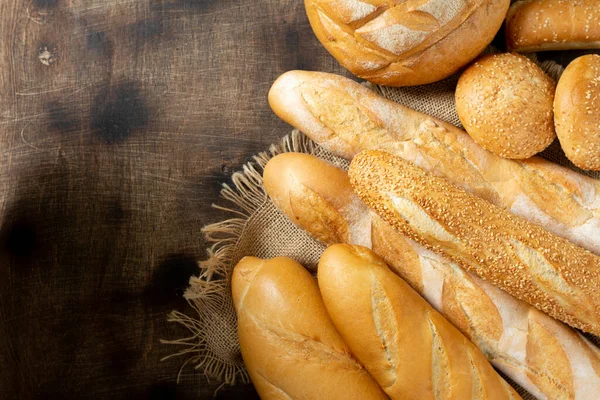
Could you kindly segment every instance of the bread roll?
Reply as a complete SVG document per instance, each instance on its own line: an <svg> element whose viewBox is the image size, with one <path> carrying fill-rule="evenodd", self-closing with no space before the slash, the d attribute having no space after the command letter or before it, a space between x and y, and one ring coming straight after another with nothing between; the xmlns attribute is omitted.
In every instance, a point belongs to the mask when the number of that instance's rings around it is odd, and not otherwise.
<svg viewBox="0 0 600 400"><path fill-rule="evenodd" d="M541 68L528 58L514 53L486 55L471 65L460 77L456 90L456 107L458 115L467 133L483 148L501 157L515 159L523 159L528 158L542 151L550 145L556 137L553 116L553 103L556 84Z"/></svg>
<svg viewBox="0 0 600 400"><path fill-rule="evenodd" d="M509 6L509 0L411 0L396 2L377 0L305 0L306 11L311 25L317 37L324 46L344 67L357 76L379 84L394 86L418 85L437 81L449 76L480 54L492 40L502 24Z"/></svg>
<svg viewBox="0 0 600 400"><path fill-rule="evenodd" d="M453 126L385 99L370 90L351 80L336 75L316 72L292 71L281 76L274 84L269 94L269 102L277 115L303 132L325 148L341 157L351 158L362 150L377 149L384 150L411 161L435 174L443 176L467 190L595 253L600 255L600 182L537 157L522 161L506 160L486 151L478 145L463 131Z"/></svg>
<svg viewBox="0 0 600 400"><path fill-rule="evenodd" d="M406 282L391 272L382 260L365 247L337 244L328 248L321 257L318 269L318 281L325 305L335 325L348 345L390 398L406 400L477 399L518 399L518 395L494 370L478 349L416 293Z"/></svg>
<svg viewBox="0 0 600 400"><path fill-rule="evenodd" d="M329 245L340 242L368 246L388 264L391 270L404 279L436 309L440 312L483 352L492 365L537 398L591 400L600 392L600 354L596 348L577 332L533 307L469 273L465 272L450 260L427 249L402 235L366 207L351 190L349 179L345 172L314 156L298 153L284 153L268 161L264 171L264 185L272 199L292 221L318 239Z"/></svg>
<svg viewBox="0 0 600 400"><path fill-rule="evenodd" d="M559 82L554 103L556 131L562 147L567 157L578 167L587 170L600 170L600 56L595 54L581 57L573 61L565 70Z"/></svg>
<svg viewBox="0 0 600 400"><path fill-rule="evenodd" d="M455 186L443 178L435 176L409 162L381 151L366 151L354 158L349 170L351 184L361 199L396 229L433 251L441 253L468 270L555 318L586 332L600 335L600 271L600 257L521 219L498 207Z"/></svg>
<svg viewBox="0 0 600 400"><path fill-rule="evenodd" d="M244 257L235 267L232 278L232 294L238 318L238 335L243 358L255 388L263 400L274 399L380 399L387 398L369 374L355 359L334 326L324 307L315 279L299 264L288 258L279 258L264 260L252 257Z"/></svg>
<svg viewBox="0 0 600 400"><path fill-rule="evenodd" d="M600 48L600 25L598 21L600 17L600 2L596 0L520 0L511 5L507 16L505 29L507 47L509 51L532 52L551 50L589 49Z"/></svg>

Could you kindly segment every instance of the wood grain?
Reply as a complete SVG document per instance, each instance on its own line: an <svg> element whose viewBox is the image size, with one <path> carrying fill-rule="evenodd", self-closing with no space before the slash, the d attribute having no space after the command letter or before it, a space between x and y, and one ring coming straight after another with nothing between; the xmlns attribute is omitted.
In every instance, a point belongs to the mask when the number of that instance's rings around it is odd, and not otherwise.
<svg viewBox="0 0 600 400"><path fill-rule="evenodd" d="M206 381L190 368L184 370L182 384L174 384L182 359L158 361L175 350L159 343L159 339L179 338L187 333L179 326L165 322L171 308L188 309L180 294L190 275L198 272L195 260L205 256L200 227L224 217L209 206L217 200L220 184L250 156L265 149L291 129L273 115L266 102L267 89L278 75L292 68L344 72L321 47L310 30L301 1L281 0L1 0L0 5L0 293L0 386L3 399L212 398L219 383ZM215 398L257 398L251 385L219 389Z"/></svg>

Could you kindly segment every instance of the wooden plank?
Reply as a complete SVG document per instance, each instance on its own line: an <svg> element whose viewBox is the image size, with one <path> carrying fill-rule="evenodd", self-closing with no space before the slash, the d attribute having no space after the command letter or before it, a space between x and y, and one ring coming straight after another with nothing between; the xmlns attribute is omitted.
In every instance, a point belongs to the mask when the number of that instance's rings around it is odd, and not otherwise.
<svg viewBox="0 0 600 400"><path fill-rule="evenodd" d="M159 362L174 349L159 344L159 338L178 338L187 333L180 327L166 322L166 313L173 308L187 309L180 293L206 248L200 233L201 226L224 217L209 207L217 198L220 184L251 155L268 147L291 129L272 114L266 102L267 89L278 75L292 68L343 72L315 39L305 17L302 2L287 0L162 0L4 0L0 2L0 334L0 387L5 399L51 398L210 398L219 385L202 378L187 368L182 385L174 385L182 358ZM252 386L219 389L217 398L255 397Z"/></svg>

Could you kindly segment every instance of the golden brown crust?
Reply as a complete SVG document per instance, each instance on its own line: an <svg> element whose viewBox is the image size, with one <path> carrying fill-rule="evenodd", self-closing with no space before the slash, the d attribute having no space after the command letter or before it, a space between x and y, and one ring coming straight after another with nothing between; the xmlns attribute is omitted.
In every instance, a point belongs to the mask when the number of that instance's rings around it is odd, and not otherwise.
<svg viewBox="0 0 600 400"><path fill-rule="evenodd" d="M357 357L391 398L408 399L509 399L513 396L518 397L512 389L507 388L480 351L401 279L391 272L381 259L364 247L339 244L328 247L320 260L318 274L319 284L325 305L341 335Z"/></svg>
<svg viewBox="0 0 600 400"><path fill-rule="evenodd" d="M597 22L600 18L600 3L596 0L520 0L511 5L506 20L506 27L505 32L508 51L530 52L550 50L588 49L600 48L600 26Z"/></svg>
<svg viewBox="0 0 600 400"><path fill-rule="evenodd" d="M401 2L352 0L305 0L306 11L313 30L322 44L342 65L356 75L375 83L396 86L416 85L433 82L447 77L472 60L490 43L504 20L510 0L410 0Z"/></svg>
<svg viewBox="0 0 600 400"><path fill-rule="evenodd" d="M519 161L504 159L482 149L462 130L383 98L372 91L349 79L326 73L299 71L290 71L279 78L269 92L269 101L276 114L309 136L322 146L335 154L349 159L362 150L383 150L402 157L437 175L443 176L467 190L595 253L600 255L600 182L569 169L537 157Z"/></svg>
<svg viewBox="0 0 600 400"><path fill-rule="evenodd" d="M277 206L289 217L292 222L301 228L307 230L321 241L327 244L332 244L352 241L370 246L370 218L364 218L368 213L367 207L354 195L348 179L347 173L322 160L310 155L301 153L285 153L276 156L267 163L263 175L263 181L266 192ZM348 198L355 198L355 201L347 202ZM354 232L351 237L348 232Z"/></svg>
<svg viewBox="0 0 600 400"><path fill-rule="evenodd" d="M553 116L553 102L556 83L540 69L531 59L515 53L504 53L484 56L471 65L460 77L456 90L456 107L458 115L465 129L474 140L485 149L501 157L515 159L523 159L528 158L542 151L550 145L556 137Z"/></svg>
<svg viewBox="0 0 600 400"><path fill-rule="evenodd" d="M336 330L323 304L316 281L302 266L290 259L281 257L270 260L263 260L252 257L244 257L235 268L232 277L232 294L238 317L238 334L242 355L252 381L262 399L330 398L375 399L387 399L385 395L367 372L352 356L350 350Z"/></svg>
<svg viewBox="0 0 600 400"><path fill-rule="evenodd" d="M562 399L575 399L575 392L573 386L573 378L571 372L571 366L569 360L555 336L544 328L544 326L533 319L529 321L526 362L532 369L528 374L530 379L544 393L560 390ZM533 373L534 370L543 371L545 374L537 374Z"/></svg>
<svg viewBox="0 0 600 400"><path fill-rule="evenodd" d="M600 170L600 55L593 54L580 57L573 61L565 70L559 82L554 103L556 129L562 148L569 159L578 167L588 170Z"/></svg>
<svg viewBox="0 0 600 400"><path fill-rule="evenodd" d="M388 223L384 221L377 215L373 214L372 219L372 250L384 260L391 270L410 284L412 288L422 295L424 290L424 286L421 268L410 266L418 266L420 263L419 256L406 238L401 235L392 228Z"/></svg>
<svg viewBox="0 0 600 400"><path fill-rule="evenodd" d="M504 329L502 317L496 306L487 293L466 274L454 275L447 274L444 280L442 295L443 314L486 354L487 350L493 352L493 349L488 349L488 342L497 342L501 339Z"/></svg>
<svg viewBox="0 0 600 400"><path fill-rule="evenodd" d="M338 211L305 185L295 182L291 187L289 191L289 200L291 220L299 227L305 229L309 227L317 239L326 243L335 243L346 242L348 239L348 226L346 221ZM318 213L312 212L316 209L321 210Z"/></svg>
<svg viewBox="0 0 600 400"><path fill-rule="evenodd" d="M343 179L329 182L313 192L343 215L349 227L349 244L371 241L373 250L388 264L391 270L406 281L435 308L439 311L485 354L491 363L524 388L538 397L557 398L565 397L564 385L559 384L566 376L570 376L576 393L592 393L600 391L600 352L574 331L523 302L464 271L457 265L442 257L427 250L400 234L378 216L366 208L354 213L344 213L348 205L356 202L356 195L350 189L350 184L346 173ZM556 338L559 349L569 357L570 369L566 374L561 371L539 368L526 362L525 358L530 320L535 320ZM289 179L297 180L294 175L322 176L330 169L341 170L312 156L303 156L301 162L293 155L284 160L292 165L288 168L280 164L279 170L287 170L289 174L285 179L274 174L269 177L278 181L265 183L286 187ZM357 229L357 225L349 223L357 219L362 212L364 218L371 220L371 232ZM305 226L306 231L316 237L321 235L321 226ZM540 377L544 384L544 392L530 380L529 375ZM332 199L347 204L339 208L326 199ZM314 208L308 212L316 214L322 212L322 208ZM305 197L298 197L297 202L307 201ZM554 170L544 170L546 174L555 174ZM540 357L547 353L552 350L543 350ZM334 232L337 226L328 226Z"/></svg>
<svg viewBox="0 0 600 400"><path fill-rule="evenodd" d="M521 219L498 207L466 192L444 179L433 175L405 160L380 151L368 151L360 154L353 160L349 172L351 183L360 197L385 220L400 231L434 251L442 253L472 272L491 282L509 293L554 317L582 330L600 335L600 294L597 290L600 285L600 257Z"/></svg>

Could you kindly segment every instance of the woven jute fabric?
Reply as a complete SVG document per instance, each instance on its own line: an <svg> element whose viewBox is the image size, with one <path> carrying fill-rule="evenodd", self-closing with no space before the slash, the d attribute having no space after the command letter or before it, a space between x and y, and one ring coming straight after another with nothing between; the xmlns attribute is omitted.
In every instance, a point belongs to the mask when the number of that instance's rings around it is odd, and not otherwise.
<svg viewBox="0 0 600 400"><path fill-rule="evenodd" d="M191 333L188 338L163 342L181 346L177 355L187 356L186 364L190 363L207 376L231 384L249 381L240 353L236 329L236 319L230 289L230 277L234 266L244 256L267 258L286 256L294 259L313 271L325 247L289 221L277 208L268 197L262 185L262 170L270 158L282 152L300 152L312 154L344 169L348 168L349 162L333 155L316 144L298 131L294 131L283 139L281 143L258 155L239 172L232 175L232 184L225 184L222 192L223 204L214 205L231 213L230 219L206 227L203 233L212 246L208 251L208 260L200 262L202 274L191 279L190 286L184 295L196 313L173 312L170 319L186 326ZM458 78L454 76L438 83L418 87L394 88L366 85L382 96L460 127L460 122L455 110L454 93ZM541 155L557 163L572 167L564 155L559 145L555 143ZM540 64L547 73L557 79L563 69L554 62ZM507 379L526 400L535 398ZM600 178L600 173L587 173L592 177ZM597 338L588 337L598 344Z"/></svg>

